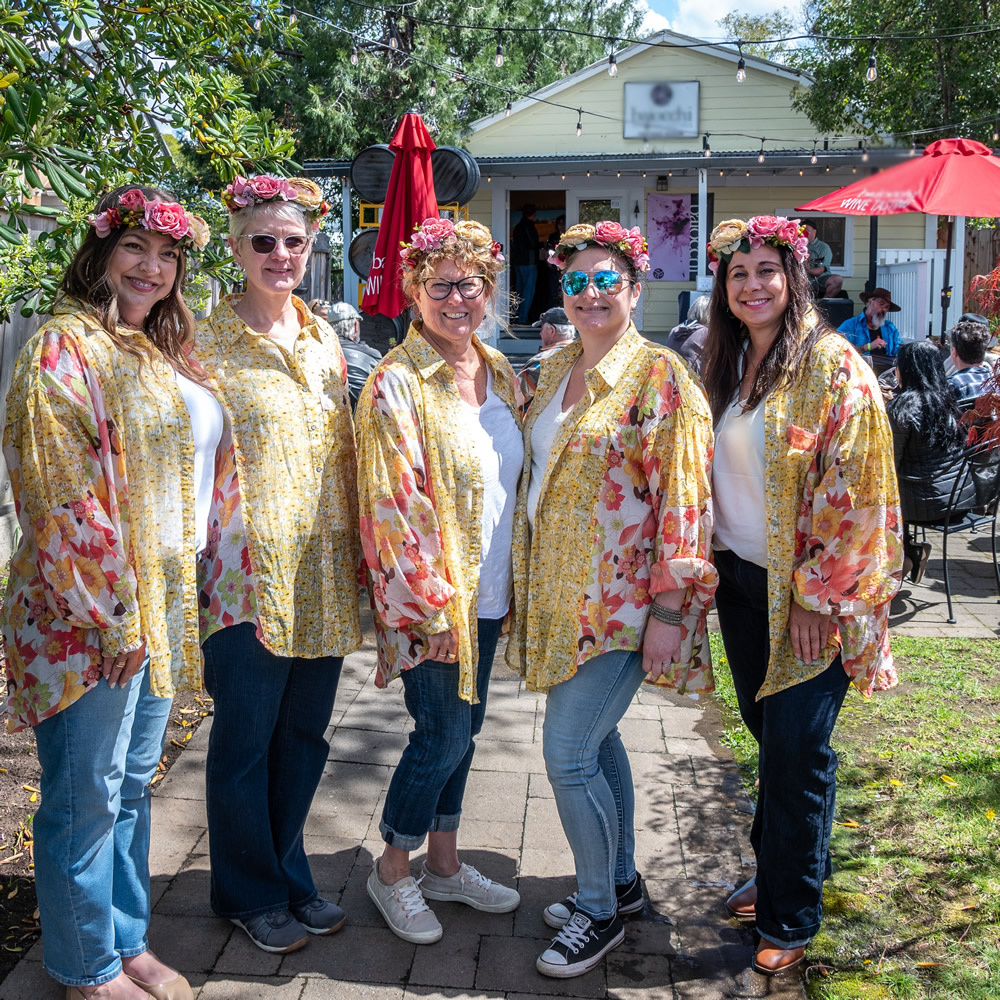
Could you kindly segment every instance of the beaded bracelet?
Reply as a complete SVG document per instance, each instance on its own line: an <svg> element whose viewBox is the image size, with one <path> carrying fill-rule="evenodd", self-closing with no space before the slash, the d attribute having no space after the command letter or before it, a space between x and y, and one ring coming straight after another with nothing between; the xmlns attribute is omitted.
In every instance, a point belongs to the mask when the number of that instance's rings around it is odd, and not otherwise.
<svg viewBox="0 0 1000 1000"><path fill-rule="evenodd" d="M663 607L654 602L650 606L650 615L654 618L669 625L680 626L683 620L683 614L678 610Z"/></svg>

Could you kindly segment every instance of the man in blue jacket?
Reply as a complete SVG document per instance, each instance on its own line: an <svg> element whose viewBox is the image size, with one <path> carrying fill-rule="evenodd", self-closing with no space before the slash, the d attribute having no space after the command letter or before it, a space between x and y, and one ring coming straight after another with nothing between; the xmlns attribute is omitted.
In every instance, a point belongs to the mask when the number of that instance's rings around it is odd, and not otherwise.
<svg viewBox="0 0 1000 1000"><path fill-rule="evenodd" d="M892 302L890 292L884 288L876 288L871 292L861 292L860 297L865 306L865 311L841 324L838 330L863 354L882 359L881 363L876 362L876 371L889 367L884 359L896 357L900 344L900 333L896 326L887 318L887 314L901 311L901 306Z"/></svg>

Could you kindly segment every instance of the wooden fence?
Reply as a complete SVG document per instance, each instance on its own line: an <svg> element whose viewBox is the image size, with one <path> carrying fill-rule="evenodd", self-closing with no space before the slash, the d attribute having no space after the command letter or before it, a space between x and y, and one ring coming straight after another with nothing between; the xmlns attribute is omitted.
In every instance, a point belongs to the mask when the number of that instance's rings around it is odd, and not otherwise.
<svg viewBox="0 0 1000 1000"><path fill-rule="evenodd" d="M1000 229L966 229L963 299L967 298L970 283L975 276L990 273L1000 262Z"/></svg>

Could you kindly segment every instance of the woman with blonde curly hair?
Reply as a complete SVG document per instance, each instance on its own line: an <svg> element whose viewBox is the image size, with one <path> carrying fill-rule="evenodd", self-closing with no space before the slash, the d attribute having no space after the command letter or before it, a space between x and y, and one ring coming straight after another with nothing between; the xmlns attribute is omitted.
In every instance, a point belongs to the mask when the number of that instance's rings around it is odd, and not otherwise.
<svg viewBox="0 0 1000 1000"><path fill-rule="evenodd" d="M346 922L342 908L321 896L313 880L302 837L306 819L330 751L326 736L344 656L361 644L356 584L360 553L357 541L356 460L345 363L335 331L292 294L303 278L325 201L313 181L262 176L235 179L222 196L231 213L229 246L245 274L246 291L226 297L199 328L196 351L231 414L236 473L233 492L219 497L209 545L200 562L201 636L205 661L205 684L216 703L205 772L211 863L211 905L216 913L242 927L260 949L278 954L304 947L310 935L333 934Z"/></svg>
<svg viewBox="0 0 1000 1000"><path fill-rule="evenodd" d="M641 880L635 866L634 795L628 757L617 727L644 678L696 695L712 688L706 636L706 614L717 579L708 557L712 524L709 479L712 433L709 410L697 382L675 354L642 338L631 321L649 260L640 230L607 221L574 226L561 236L548 260L560 270L565 312L581 337L544 361L524 425L525 456L515 537L516 621L506 657L525 676L528 688L547 692L543 740L545 767L576 868L578 892L545 908L544 920L560 932L535 963L541 973L562 979L585 974L625 939L622 916L644 908Z"/></svg>
<svg viewBox="0 0 1000 1000"><path fill-rule="evenodd" d="M519 905L519 893L489 880L457 856L457 836L465 787L484 715L494 652L512 595L511 541L515 500L523 453L512 369L502 354L483 345L476 335L494 294L503 259L489 231L479 223L427 218L403 250L403 287L417 314L403 343L388 354L370 376L357 406L361 532L375 612L379 662L375 683L381 688L401 674L406 707L415 726L389 786L380 826L385 847L368 880L368 893L394 933L411 943L428 944L441 938L442 927L424 899L460 902L492 914L511 911ZM427 836L429 845L421 879L413 879L408 856Z"/></svg>

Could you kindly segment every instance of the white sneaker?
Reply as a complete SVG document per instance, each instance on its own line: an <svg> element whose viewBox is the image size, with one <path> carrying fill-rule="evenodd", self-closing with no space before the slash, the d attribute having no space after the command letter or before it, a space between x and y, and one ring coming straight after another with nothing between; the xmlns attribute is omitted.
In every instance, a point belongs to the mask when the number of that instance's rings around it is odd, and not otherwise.
<svg viewBox="0 0 1000 1000"><path fill-rule="evenodd" d="M472 866L462 863L458 872L448 877L439 876L430 871L425 861L421 881L422 894L427 898L440 901L452 901L464 903L481 911L495 913L504 913L512 911L518 907L520 900L518 892L486 878Z"/></svg>
<svg viewBox="0 0 1000 1000"><path fill-rule="evenodd" d="M437 918L427 905L417 881L410 875L388 886L380 879L377 859L367 882L367 893L381 913L390 929L403 940L417 944L431 944L441 939L443 930Z"/></svg>

